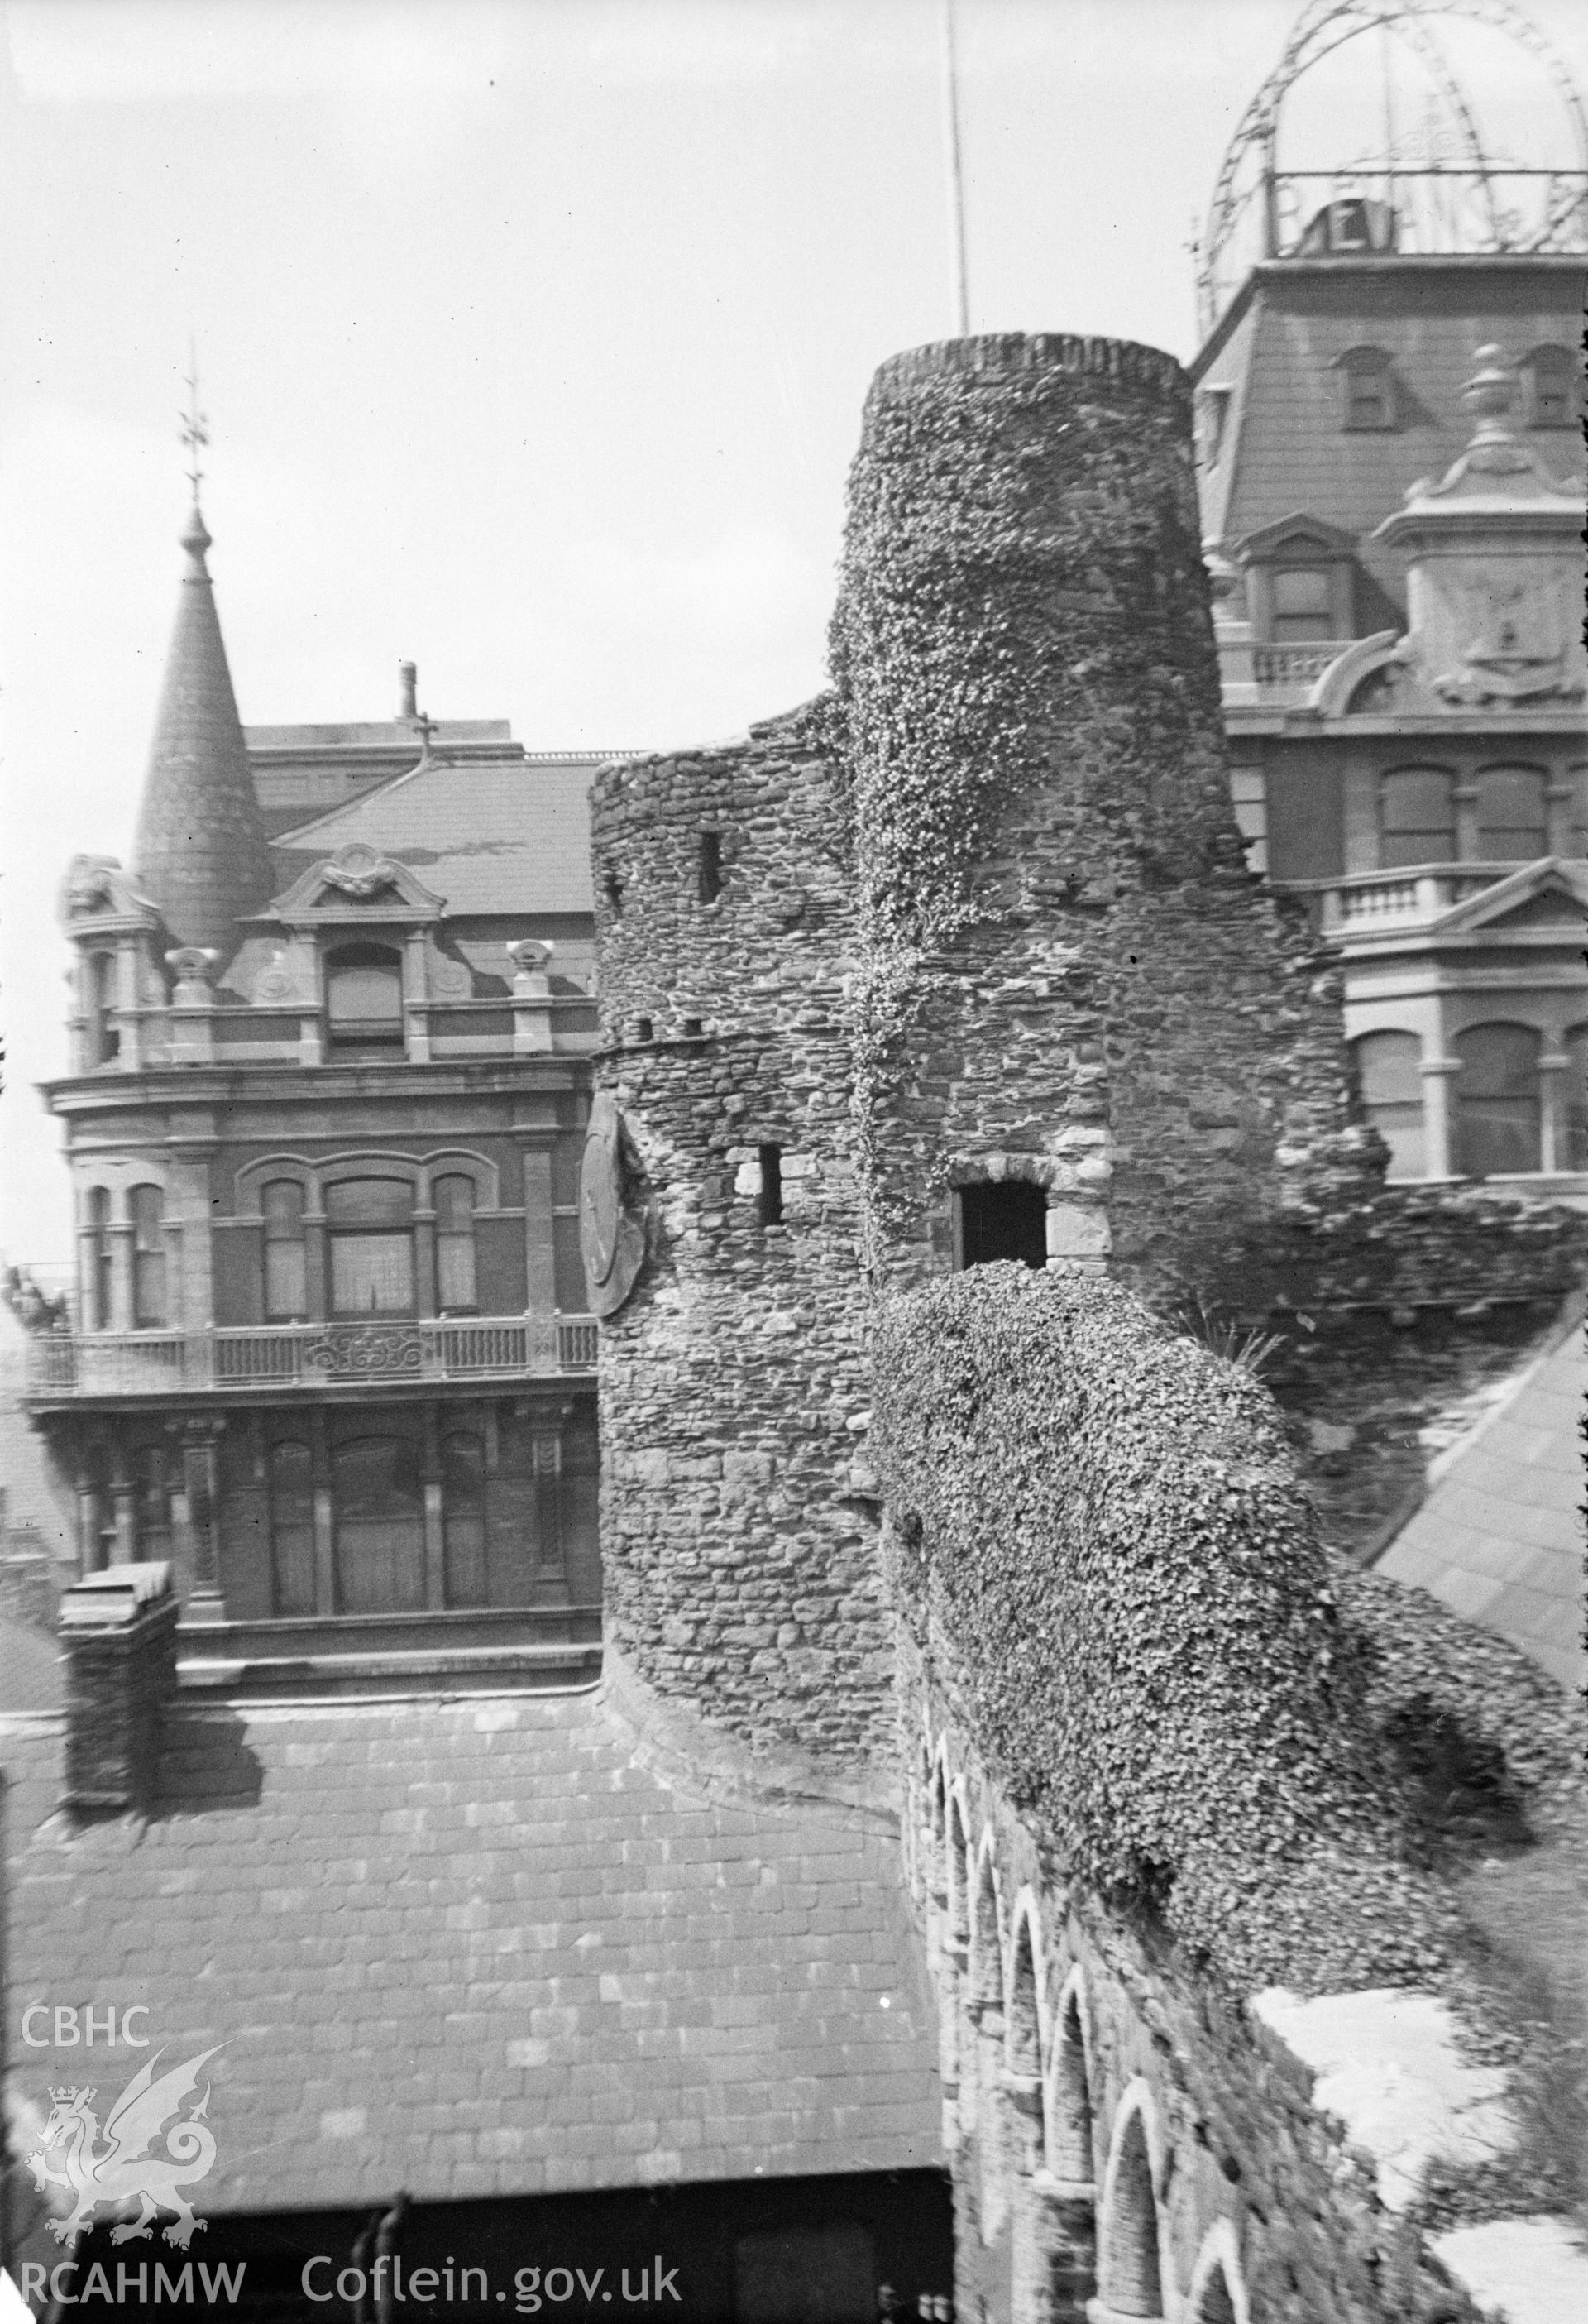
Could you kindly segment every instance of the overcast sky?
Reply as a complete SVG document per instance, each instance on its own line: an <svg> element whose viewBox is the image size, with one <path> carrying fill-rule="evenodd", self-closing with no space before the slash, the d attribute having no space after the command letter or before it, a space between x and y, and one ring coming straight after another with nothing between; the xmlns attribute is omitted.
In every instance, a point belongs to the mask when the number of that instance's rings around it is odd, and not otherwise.
<svg viewBox="0 0 1588 2324"><path fill-rule="evenodd" d="M64 1068L65 953L53 921L60 873L77 849L127 855L177 586L184 457L175 434L191 331L213 438L204 494L221 616L245 722L390 716L399 658L418 660L422 706L436 716L508 716L528 748L664 746L729 733L817 690L849 463L867 376L886 355L951 331L938 0L10 0L0 65L0 709L5 713L4 1005L9 1045L3 1245L14 1259L64 1259L70 1231L56 1136L30 1084ZM973 328L1086 331L1147 340L1189 358L1197 339L1191 242L1235 124L1283 46L1295 0L958 0ZM1547 117L1536 67L1501 55L1482 68L1507 142L1519 149ZM1530 13L1585 76L1579 0L1539 0ZM1367 88L1348 78L1315 98L1336 152L1362 144L1347 112Z"/></svg>

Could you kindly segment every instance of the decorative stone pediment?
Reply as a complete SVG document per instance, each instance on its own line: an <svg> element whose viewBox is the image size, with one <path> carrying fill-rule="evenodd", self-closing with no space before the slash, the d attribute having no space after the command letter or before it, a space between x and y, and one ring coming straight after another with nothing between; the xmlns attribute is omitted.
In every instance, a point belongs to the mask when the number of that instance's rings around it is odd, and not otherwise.
<svg viewBox="0 0 1588 2324"><path fill-rule="evenodd" d="M290 926L306 927L329 922L344 923L415 924L438 919L445 911L445 899L427 889L401 860L381 853L363 843L353 843L304 872L271 907L271 915Z"/></svg>
<svg viewBox="0 0 1588 2324"><path fill-rule="evenodd" d="M139 892L117 859L106 856L80 854L73 858L62 884L60 914L63 925L72 933L158 927L161 916L156 906Z"/></svg>
<svg viewBox="0 0 1588 2324"><path fill-rule="evenodd" d="M1521 932L1533 928L1560 928L1574 945L1588 914L1588 862L1548 857L1528 865L1453 907L1436 925L1439 936L1461 934Z"/></svg>

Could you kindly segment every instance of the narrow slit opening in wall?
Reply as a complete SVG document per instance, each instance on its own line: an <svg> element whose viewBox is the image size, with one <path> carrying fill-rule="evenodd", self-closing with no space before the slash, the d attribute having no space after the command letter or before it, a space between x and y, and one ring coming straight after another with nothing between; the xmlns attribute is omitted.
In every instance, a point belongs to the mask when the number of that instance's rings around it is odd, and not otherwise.
<svg viewBox="0 0 1588 2324"><path fill-rule="evenodd" d="M781 1148L774 1144L762 1144L758 1148L760 1187L758 1198L758 1222L763 1227L782 1223L784 1216L781 1157Z"/></svg>
<svg viewBox="0 0 1588 2324"><path fill-rule="evenodd" d="M623 890L621 881L616 871L609 868L604 875L603 889L607 902L614 917L621 917L623 906Z"/></svg>
<svg viewBox="0 0 1588 2324"><path fill-rule="evenodd" d="M1001 1260L1019 1261L1033 1268L1046 1268L1046 1194L1042 1186L1024 1181L976 1183L954 1190L957 1263L961 1269Z"/></svg>
<svg viewBox="0 0 1588 2324"><path fill-rule="evenodd" d="M715 830L704 830L700 835L698 885L700 901L708 904L714 901L721 894L724 884L721 857L721 834Z"/></svg>

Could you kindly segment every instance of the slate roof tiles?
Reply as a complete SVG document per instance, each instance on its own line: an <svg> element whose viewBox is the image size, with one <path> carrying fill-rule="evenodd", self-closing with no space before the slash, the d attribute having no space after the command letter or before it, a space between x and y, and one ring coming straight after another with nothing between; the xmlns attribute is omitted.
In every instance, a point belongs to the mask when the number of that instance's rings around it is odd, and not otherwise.
<svg viewBox="0 0 1588 2324"><path fill-rule="evenodd" d="M713 1803L684 1794L634 1762L625 1733L589 1693L473 1701L213 1711L181 1716L167 1762L168 1803L151 1821L43 1822L15 1867L11 2015L38 1999L148 2006L147 2031L173 2063L219 2042L209 2118L221 2151L205 2193L216 2213L372 2201L403 2185L418 2199L591 2190L656 2181L901 2168L940 2163L935 2020L899 1874L896 1841L842 1807ZM47 2112L50 2083L131 2074L133 2052L93 2061L82 2049L26 2052L16 2061L25 2098ZM48 1786L58 1735L8 1744Z"/></svg>

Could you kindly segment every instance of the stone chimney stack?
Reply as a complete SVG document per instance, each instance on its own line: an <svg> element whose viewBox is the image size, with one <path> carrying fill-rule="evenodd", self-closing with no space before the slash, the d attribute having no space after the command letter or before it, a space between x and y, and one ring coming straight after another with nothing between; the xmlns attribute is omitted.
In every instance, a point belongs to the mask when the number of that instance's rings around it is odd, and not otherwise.
<svg viewBox="0 0 1588 2324"><path fill-rule="evenodd" d="M419 715L417 705L417 664L410 659L399 662L400 700L399 716L403 720L415 723Z"/></svg>
<svg viewBox="0 0 1588 2324"><path fill-rule="evenodd" d="M157 1794L161 1716L176 1688L175 1633L179 1609L168 1562L118 1564L81 1579L61 1599L59 1628L67 1666L67 1751L64 1805L80 1810L123 1811L149 1807Z"/></svg>

